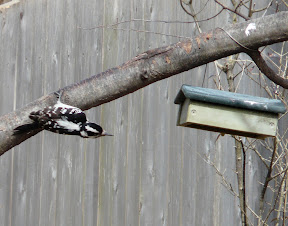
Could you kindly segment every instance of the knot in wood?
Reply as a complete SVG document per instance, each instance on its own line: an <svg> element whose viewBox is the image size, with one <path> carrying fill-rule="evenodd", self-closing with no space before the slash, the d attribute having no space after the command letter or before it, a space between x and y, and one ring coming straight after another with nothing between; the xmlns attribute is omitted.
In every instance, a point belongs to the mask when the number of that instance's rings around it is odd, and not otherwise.
<svg viewBox="0 0 288 226"><path fill-rule="evenodd" d="M140 75L141 80L147 80L148 78L148 73L146 69L142 71Z"/></svg>

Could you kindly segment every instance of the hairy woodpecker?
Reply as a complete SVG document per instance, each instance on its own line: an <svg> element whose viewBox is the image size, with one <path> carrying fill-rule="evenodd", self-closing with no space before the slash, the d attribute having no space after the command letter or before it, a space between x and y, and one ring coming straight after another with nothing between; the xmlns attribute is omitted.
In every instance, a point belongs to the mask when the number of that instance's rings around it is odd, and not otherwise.
<svg viewBox="0 0 288 226"><path fill-rule="evenodd" d="M61 101L61 94L55 93L57 95L58 99L57 103L53 106L50 106L38 111L30 113L29 118L34 121L29 124L22 125L14 129L14 134L19 134L28 132L35 129L42 128L49 131L56 133L70 135L78 135L84 138L97 138L103 136L114 136L108 133L104 130L98 124L94 123L88 121L84 112L80 109L76 107L64 104Z"/></svg>

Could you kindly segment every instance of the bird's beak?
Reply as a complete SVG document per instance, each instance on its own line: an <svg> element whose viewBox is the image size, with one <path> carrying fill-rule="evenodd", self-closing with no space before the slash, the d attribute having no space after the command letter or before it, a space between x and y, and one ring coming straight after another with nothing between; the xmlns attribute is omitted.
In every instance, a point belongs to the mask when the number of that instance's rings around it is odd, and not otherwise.
<svg viewBox="0 0 288 226"><path fill-rule="evenodd" d="M108 133L104 130L101 135L104 136L115 136L113 135Z"/></svg>

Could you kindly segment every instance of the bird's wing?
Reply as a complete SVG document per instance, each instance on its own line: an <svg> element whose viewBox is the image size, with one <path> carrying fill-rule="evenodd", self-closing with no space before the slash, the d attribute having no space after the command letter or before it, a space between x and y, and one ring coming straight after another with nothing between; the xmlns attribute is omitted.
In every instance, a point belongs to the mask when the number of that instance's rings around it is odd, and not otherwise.
<svg viewBox="0 0 288 226"><path fill-rule="evenodd" d="M76 113L71 113L67 112L61 115L61 118L68 121L75 123L85 123L87 120L85 113L81 111L82 112Z"/></svg>
<svg viewBox="0 0 288 226"><path fill-rule="evenodd" d="M59 106L59 107L54 108L50 107L44 109L36 112L32 112L29 117L33 120L38 122L43 125L47 124L50 121L66 120L74 123L78 123L82 122L83 123L87 121L86 116L84 112L81 109L73 107L69 108L64 108Z"/></svg>

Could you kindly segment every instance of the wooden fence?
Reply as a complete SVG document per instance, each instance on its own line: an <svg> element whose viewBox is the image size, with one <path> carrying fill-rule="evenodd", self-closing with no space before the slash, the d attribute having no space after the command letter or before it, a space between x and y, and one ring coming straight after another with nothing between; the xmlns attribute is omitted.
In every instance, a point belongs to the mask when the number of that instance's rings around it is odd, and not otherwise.
<svg viewBox="0 0 288 226"><path fill-rule="evenodd" d="M214 165L238 193L235 169L234 139L227 135L218 139L218 134L175 126L178 107L172 103L181 85L186 84L215 88L214 76L216 72L215 65L210 64L156 83L122 98L88 111L89 120L98 122L108 131L114 134L114 137L106 137L94 140L84 140L79 137L63 136L43 131L0 157L0 226L69 225L96 225L100 226L113 225L121 226L132 225L154 226L165 225L240 225L239 200L223 185L223 181L212 165ZM194 24L149 22L144 20L183 21L193 21L190 17L182 11L178 1L170 0L153 1L125 0L82 0L23 0L0 6L0 114L5 114L23 106L41 96L105 70L118 65L147 50L176 42L184 37L189 37L198 34ZM262 185L258 182L266 175L266 169L252 151L247 156L247 201L253 210L258 211L258 201ZM224 13L214 19L200 24L204 31L230 22L232 17ZM239 92L254 95L261 95L257 85L244 76L240 83ZM211 1L204 7L205 1L196 1L195 8L205 10L199 17L207 18L220 8ZM249 211L249 216L257 222L256 218ZM116 22L124 22L113 26ZM103 25L107 28L97 27Z"/></svg>

